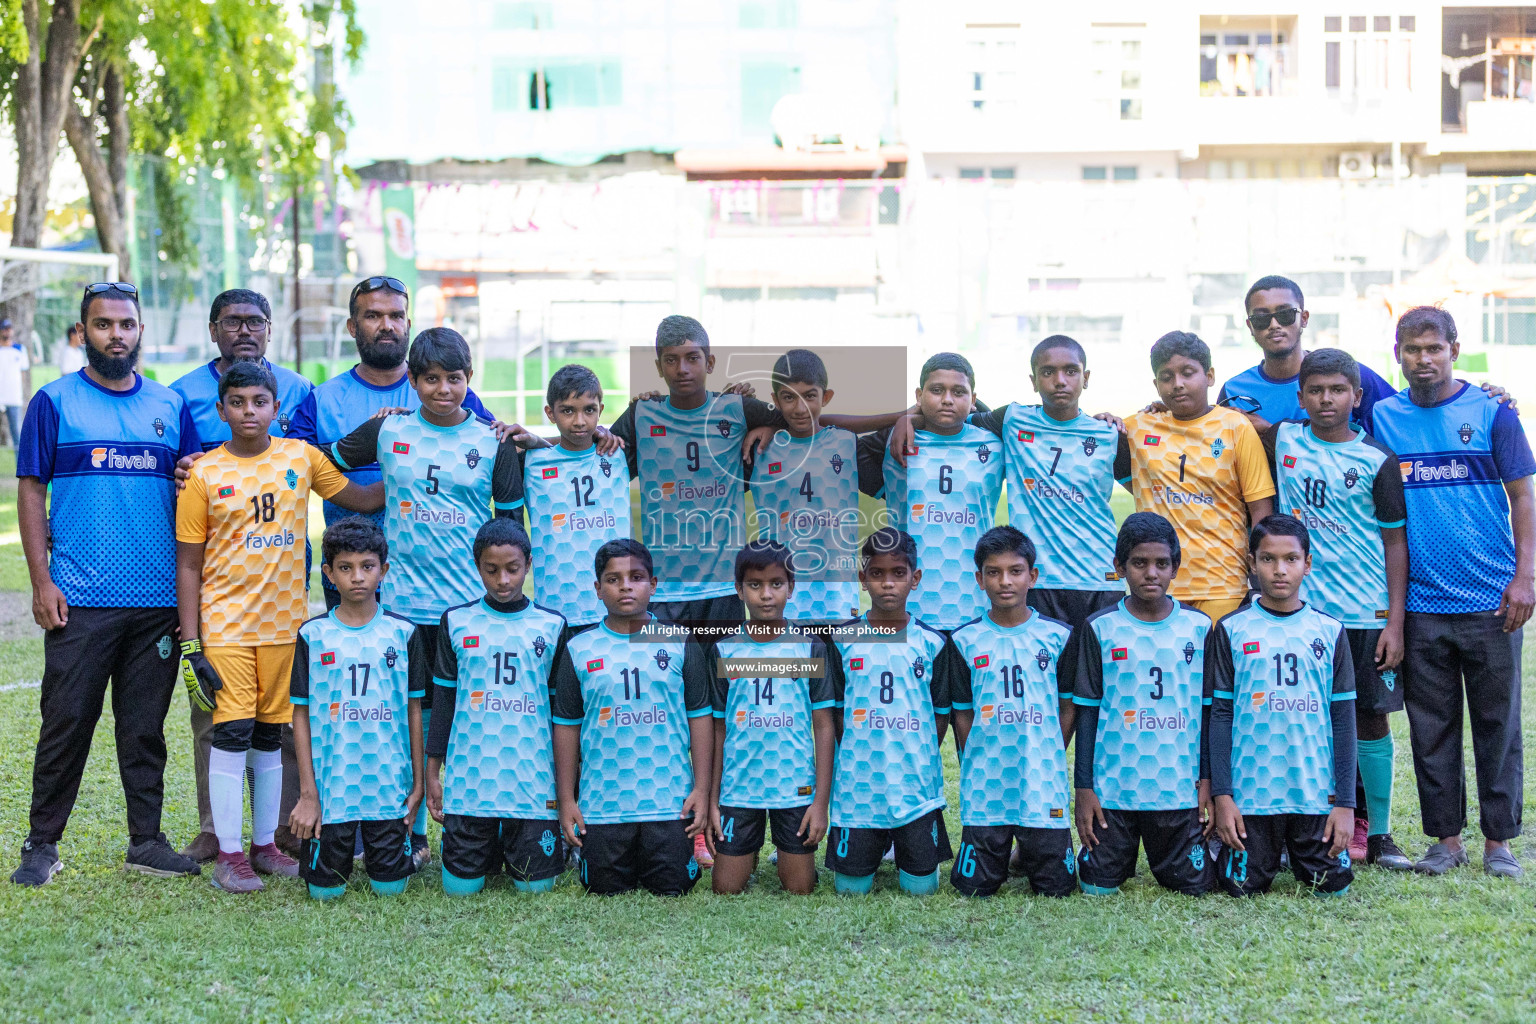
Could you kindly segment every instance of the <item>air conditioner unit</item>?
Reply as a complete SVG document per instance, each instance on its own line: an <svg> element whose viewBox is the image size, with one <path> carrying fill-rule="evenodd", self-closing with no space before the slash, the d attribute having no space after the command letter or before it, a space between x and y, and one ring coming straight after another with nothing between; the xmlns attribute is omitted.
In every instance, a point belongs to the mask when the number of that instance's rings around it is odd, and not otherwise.
<svg viewBox="0 0 1536 1024"><path fill-rule="evenodd" d="M1376 176L1374 157L1372 153L1365 151L1345 151L1340 154L1338 160L1338 178L1358 179L1372 178Z"/></svg>

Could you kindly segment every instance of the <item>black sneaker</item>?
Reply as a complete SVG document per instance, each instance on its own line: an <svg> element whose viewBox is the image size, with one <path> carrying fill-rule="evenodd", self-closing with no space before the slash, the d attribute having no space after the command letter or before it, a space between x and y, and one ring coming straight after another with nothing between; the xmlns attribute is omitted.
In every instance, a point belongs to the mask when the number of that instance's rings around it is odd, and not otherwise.
<svg viewBox="0 0 1536 1024"><path fill-rule="evenodd" d="M1368 836L1366 863L1377 865L1387 870L1400 871L1411 871L1414 864L1398 847L1390 833Z"/></svg>
<svg viewBox="0 0 1536 1024"><path fill-rule="evenodd" d="M162 832L155 837L140 844L129 846L125 859L125 869L159 877L176 877L200 874L200 867L195 860L174 850Z"/></svg>
<svg viewBox="0 0 1536 1024"><path fill-rule="evenodd" d="M23 843L21 864L11 877L13 883L34 887L39 887L49 883L62 868L62 864L58 857L56 844L50 843L35 844L29 839Z"/></svg>

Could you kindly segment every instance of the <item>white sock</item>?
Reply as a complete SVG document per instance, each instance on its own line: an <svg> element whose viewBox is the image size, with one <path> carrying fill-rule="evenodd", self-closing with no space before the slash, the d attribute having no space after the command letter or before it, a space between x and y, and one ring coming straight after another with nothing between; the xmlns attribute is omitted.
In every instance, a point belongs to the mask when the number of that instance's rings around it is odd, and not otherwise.
<svg viewBox="0 0 1536 1024"><path fill-rule="evenodd" d="M282 778L281 754L279 750L265 751L253 749L249 753L250 762L254 775L252 805L252 824L253 846L265 846L273 843L280 810Z"/></svg>
<svg viewBox="0 0 1536 1024"><path fill-rule="evenodd" d="M246 753L228 751L215 747L210 749L209 764L209 794L214 830L218 838L221 853L235 853L241 851L243 830L244 786Z"/></svg>

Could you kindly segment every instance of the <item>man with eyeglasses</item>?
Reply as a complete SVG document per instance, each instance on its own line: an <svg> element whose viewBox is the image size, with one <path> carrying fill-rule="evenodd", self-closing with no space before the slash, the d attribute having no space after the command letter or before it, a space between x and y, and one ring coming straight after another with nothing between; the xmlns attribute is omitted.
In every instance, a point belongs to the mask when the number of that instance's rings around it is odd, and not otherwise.
<svg viewBox="0 0 1536 1024"><path fill-rule="evenodd" d="M77 797L95 729L110 683L116 747L130 834L126 869L160 877L199 874L197 863L173 850L160 830L166 750L163 725L176 684L175 467L179 458L200 450L196 428L180 395L136 372L143 332L137 291L130 283L106 282L87 286L81 303L79 328L86 338L85 370L50 381L32 397L23 423L17 460L19 532L33 589L33 619L45 630L40 729L34 763L29 832L12 882L30 886L46 885L61 868L57 847Z"/></svg>
<svg viewBox="0 0 1536 1024"><path fill-rule="evenodd" d="M209 319L209 337L220 355L169 385L183 398L196 426L203 451L211 451L230 439L231 429L218 412L219 379L237 362L258 362L275 375L278 385L278 407L269 432L282 437L290 424L292 413L314 388L308 380L288 368L266 361L272 315L269 299L256 291L230 288L213 299ZM194 745L194 762L200 824L199 835L181 852L203 864L213 861L219 853L209 794L208 769L211 744L212 714L193 706L190 713ZM298 775L290 726L283 729L282 743L283 785L279 822L285 822L298 798ZM298 853L298 844L284 824L278 831L278 844L285 852Z"/></svg>

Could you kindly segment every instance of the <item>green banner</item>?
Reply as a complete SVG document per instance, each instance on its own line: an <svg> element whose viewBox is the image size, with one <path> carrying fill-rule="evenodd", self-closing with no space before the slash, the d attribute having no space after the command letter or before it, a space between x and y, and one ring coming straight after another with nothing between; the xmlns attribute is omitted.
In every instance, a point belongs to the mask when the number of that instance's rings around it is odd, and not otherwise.
<svg viewBox="0 0 1536 1024"><path fill-rule="evenodd" d="M414 220L414 190L409 184L385 187L381 195L383 228L385 241L385 273L404 282L414 297L417 284L417 277Z"/></svg>

